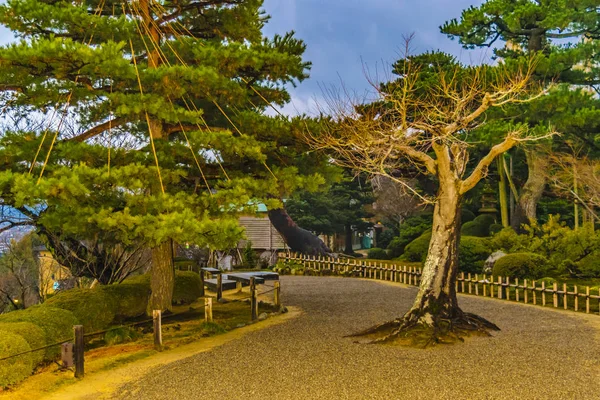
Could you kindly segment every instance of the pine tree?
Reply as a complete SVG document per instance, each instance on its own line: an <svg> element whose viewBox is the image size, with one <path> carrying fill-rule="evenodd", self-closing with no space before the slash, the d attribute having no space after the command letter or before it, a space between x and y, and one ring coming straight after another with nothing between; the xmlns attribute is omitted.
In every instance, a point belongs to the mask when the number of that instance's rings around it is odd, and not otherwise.
<svg viewBox="0 0 600 400"><path fill-rule="evenodd" d="M0 21L21 39L0 49L0 83L3 105L14 116L42 116L44 129L8 132L1 140L2 170L0 181L3 200L35 218L41 234L61 237L52 248L58 256L63 245L66 251L86 251L85 244L98 239L109 245L142 243L152 248L152 296L149 309L170 309L174 275L172 259L173 242L191 242L217 249L233 246L244 234L236 222L236 213L251 210L259 200L277 208L279 199L299 187L315 188L325 180L317 171L322 162L299 151L293 135L308 122L264 115L267 108L290 100L284 85L305 80L310 65L301 59L306 46L290 33L269 39L260 32L267 19L261 10L262 0L157 1L121 2L105 0L70 3L42 0L11 0L0 7ZM66 121L72 121L75 133L65 133Z"/></svg>
<svg viewBox="0 0 600 400"><path fill-rule="evenodd" d="M440 30L452 38L457 38L465 48L486 47L494 46L504 41L504 45L494 49L495 54L508 62L535 54L541 57L534 77L545 85L559 83L558 88L545 97L525 105L512 107L510 113L500 113L499 117L528 124L532 127L542 127L554 123L562 125L557 130L562 133L561 137L524 148L528 172L519 194L516 210L511 219L511 224L516 230L524 223L536 222L536 209L547 182L546 172L549 167L548 155L562 148L566 139L597 147L595 136L598 132L596 101L590 98L585 90L570 94L569 90L574 84L589 89L598 83L598 71L594 61L599 49L600 27L597 1L579 0L572 1L554 0L540 2L503 0L488 0L479 6L473 6L463 11L460 20L453 19L443 25ZM573 100L578 103L587 103L584 109L573 107ZM582 124L592 128L582 132ZM498 130L506 129L498 124ZM573 99L581 95L582 99Z"/></svg>

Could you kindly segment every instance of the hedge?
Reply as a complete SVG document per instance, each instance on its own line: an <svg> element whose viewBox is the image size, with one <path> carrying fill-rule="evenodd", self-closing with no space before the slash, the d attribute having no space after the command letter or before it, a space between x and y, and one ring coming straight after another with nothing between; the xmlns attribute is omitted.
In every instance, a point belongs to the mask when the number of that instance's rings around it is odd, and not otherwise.
<svg viewBox="0 0 600 400"><path fill-rule="evenodd" d="M0 323L0 331L5 332L9 332L23 337L31 349L40 348L46 346L46 340L44 332L40 327L30 322L7 322L5 323ZM32 362L32 366L34 367L41 363L44 360L45 350L40 350L30 354Z"/></svg>
<svg viewBox="0 0 600 400"><path fill-rule="evenodd" d="M52 344L60 341L72 339L73 335L73 326L79 324L79 322L72 312L62 309L51 307L44 304L31 307L25 310L14 311L6 314L0 315L0 323L7 322L29 322L41 328L44 332L46 344ZM46 349L44 357L47 360L54 360L60 353L60 346L53 346Z"/></svg>
<svg viewBox="0 0 600 400"><path fill-rule="evenodd" d="M459 270L466 273L475 273L477 274L482 272L485 261L490 256L490 247L488 238L469 236L462 236L459 245L459 254L458 258L459 264Z"/></svg>
<svg viewBox="0 0 600 400"><path fill-rule="evenodd" d="M548 260L543 256L533 253L513 253L500 258L495 264L493 268L493 275L513 278L536 279L544 276L547 271Z"/></svg>
<svg viewBox="0 0 600 400"><path fill-rule="evenodd" d="M473 220L469 222L464 223L461 228L461 234L465 236L469 236L486 237L490 235L490 227L495 224L495 219L492 215L486 214L482 214L477 217Z"/></svg>
<svg viewBox="0 0 600 400"><path fill-rule="evenodd" d="M5 387L19 382L32 374L34 366L31 353L11 358L0 362L0 387ZM0 358L31 350L31 347L23 337L15 333L8 331L0 330Z"/></svg>
<svg viewBox="0 0 600 400"><path fill-rule="evenodd" d="M46 301L45 305L71 311L83 326L86 332L93 332L101 330L105 328L115 320L117 305L120 299L115 297L110 296L107 292L97 289L73 289L62 291Z"/></svg>
<svg viewBox="0 0 600 400"><path fill-rule="evenodd" d="M402 257L404 260L414 262L424 262L428 252L429 243L431 239L431 232L422 235L415 239L411 242L405 246L404 253Z"/></svg>
<svg viewBox="0 0 600 400"><path fill-rule="evenodd" d="M371 248L368 252L367 258L370 259L388 260L390 257L385 249L379 248Z"/></svg>

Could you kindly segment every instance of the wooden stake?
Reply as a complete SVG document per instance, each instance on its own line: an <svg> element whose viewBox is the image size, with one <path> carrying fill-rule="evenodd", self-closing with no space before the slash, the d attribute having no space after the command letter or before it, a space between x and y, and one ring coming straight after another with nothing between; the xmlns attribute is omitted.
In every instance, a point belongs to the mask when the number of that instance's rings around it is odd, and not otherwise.
<svg viewBox="0 0 600 400"><path fill-rule="evenodd" d="M533 304L536 305L537 303L536 283L534 280L532 284L533 285L532 290Z"/></svg>
<svg viewBox="0 0 600 400"><path fill-rule="evenodd" d="M237 293L241 293L242 291L242 282L240 281L236 281L236 291Z"/></svg>
<svg viewBox="0 0 600 400"><path fill-rule="evenodd" d="M222 274L218 274L217 277L217 301L221 300L222 298Z"/></svg>
<svg viewBox="0 0 600 400"><path fill-rule="evenodd" d="M204 317L205 322L213 322L213 315L212 302L212 298L205 298L205 319Z"/></svg>
<svg viewBox="0 0 600 400"><path fill-rule="evenodd" d="M84 378L84 330L83 325L76 325L73 327L74 333L74 347L73 351L75 368L75 378Z"/></svg>
<svg viewBox="0 0 600 400"><path fill-rule="evenodd" d="M586 286L586 313L589 314L590 312L590 291L589 286Z"/></svg>
<svg viewBox="0 0 600 400"><path fill-rule="evenodd" d="M478 296L479 294L479 278L477 273L475 276L475 295Z"/></svg>
<svg viewBox="0 0 600 400"><path fill-rule="evenodd" d="M516 301L519 302L519 289L518 278L515 278L515 289L516 297Z"/></svg>
<svg viewBox="0 0 600 400"><path fill-rule="evenodd" d="M578 289L576 285L574 287L574 310L577 311L578 311Z"/></svg>
<svg viewBox="0 0 600 400"><path fill-rule="evenodd" d="M499 275L497 282L498 282L498 299L502 299L503 297L503 284L502 279Z"/></svg>
<svg viewBox="0 0 600 400"><path fill-rule="evenodd" d="M461 292L464 293L465 291L465 277L464 272L461 272Z"/></svg>
<svg viewBox="0 0 600 400"><path fill-rule="evenodd" d="M542 283L542 290L541 294L542 298L542 306L545 306L546 304L545 282L543 280Z"/></svg>
<svg viewBox="0 0 600 400"><path fill-rule="evenodd" d="M568 298L567 285L565 282L563 285L564 296L563 294L563 305L565 310L567 310L568 306Z"/></svg>
<svg viewBox="0 0 600 400"><path fill-rule="evenodd" d="M471 294L472 294L472 280L471 273L468 273L468 281L469 279L468 286L468 293Z"/></svg>
<svg viewBox="0 0 600 400"><path fill-rule="evenodd" d="M251 277L250 280L251 303L251 320L253 321L257 319L258 317L258 308L257 293L256 288L255 277Z"/></svg>
<svg viewBox="0 0 600 400"><path fill-rule="evenodd" d="M279 281L275 281L274 284L274 303L276 307L280 307L281 306L280 299L280 283Z"/></svg>
<svg viewBox="0 0 600 400"><path fill-rule="evenodd" d="M554 281L553 288L553 304L554 308L557 308L558 306L558 284L555 282Z"/></svg>
<svg viewBox="0 0 600 400"><path fill-rule="evenodd" d="M528 302L528 296L527 283L527 279L524 279L523 289L524 299L524 303L527 304Z"/></svg>
<svg viewBox="0 0 600 400"><path fill-rule="evenodd" d="M153 310L153 320L154 348L158 351L162 351L162 337L161 314L161 310Z"/></svg>

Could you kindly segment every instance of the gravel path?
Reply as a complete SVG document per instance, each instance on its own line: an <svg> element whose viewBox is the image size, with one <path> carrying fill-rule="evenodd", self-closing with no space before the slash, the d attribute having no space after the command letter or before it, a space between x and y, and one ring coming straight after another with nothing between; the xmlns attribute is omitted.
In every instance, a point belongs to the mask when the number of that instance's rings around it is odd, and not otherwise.
<svg viewBox="0 0 600 400"><path fill-rule="evenodd" d="M424 350L401 347L357 344L341 336L397 316L409 308L416 292L416 288L356 279L284 276L282 280L282 298L285 304L301 307L305 314L286 323L255 332L212 350L154 370L142 380L120 388L116 398L129 400L178 399L274 399L522 399L600 399L600 317L580 315L471 296L461 296L459 300L464 310L476 313L496 323L503 330L492 337L472 337L463 344L448 345Z"/></svg>

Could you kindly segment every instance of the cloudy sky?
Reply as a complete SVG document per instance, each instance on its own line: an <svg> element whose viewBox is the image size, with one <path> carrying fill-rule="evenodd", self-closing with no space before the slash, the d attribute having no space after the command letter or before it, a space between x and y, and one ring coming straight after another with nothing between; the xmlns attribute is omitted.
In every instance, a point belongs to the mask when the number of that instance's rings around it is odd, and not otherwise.
<svg viewBox="0 0 600 400"><path fill-rule="evenodd" d="M390 64L398 59L404 45L403 36L416 34L412 46L414 53L440 49L453 54L466 63L486 61L491 55L489 51L474 51L462 50L458 44L439 32L439 26L449 19L459 17L462 10L472 5L482 4L483 0L265 0L264 9L272 17L265 30L267 36L294 30L297 37L304 40L307 44L306 59L314 63L309 78L292 91L293 103L285 107L286 114L315 111L314 99L320 100L323 95L322 88L339 87L343 84L347 88L361 95L370 87L365 76L364 67L368 68L370 75L383 77ZM0 27L0 43L6 43L12 39L10 32Z"/></svg>

